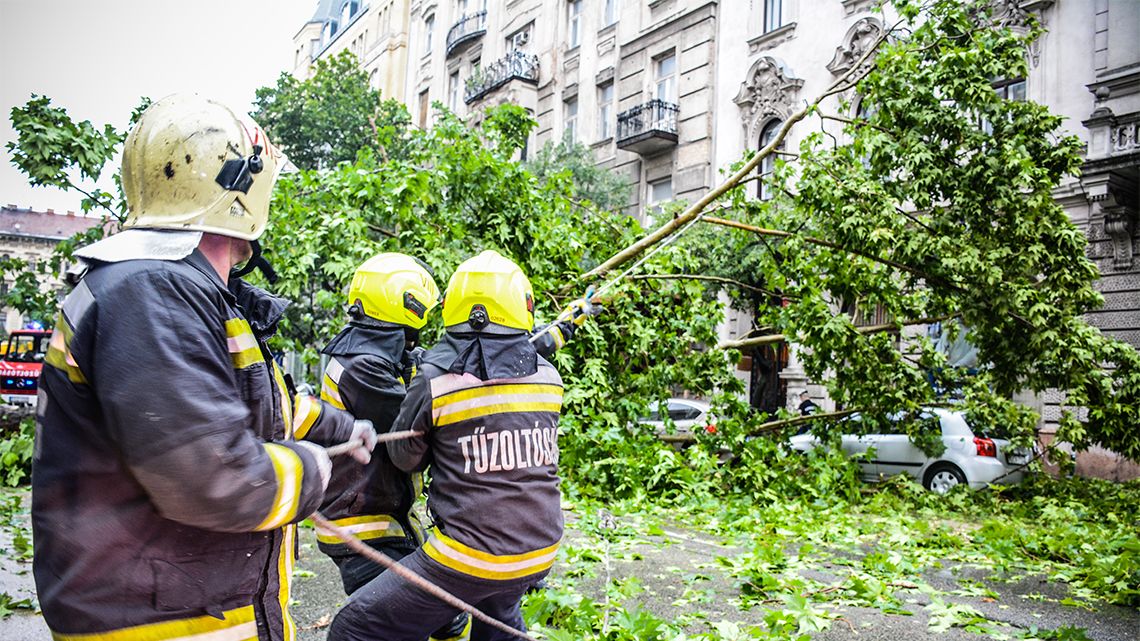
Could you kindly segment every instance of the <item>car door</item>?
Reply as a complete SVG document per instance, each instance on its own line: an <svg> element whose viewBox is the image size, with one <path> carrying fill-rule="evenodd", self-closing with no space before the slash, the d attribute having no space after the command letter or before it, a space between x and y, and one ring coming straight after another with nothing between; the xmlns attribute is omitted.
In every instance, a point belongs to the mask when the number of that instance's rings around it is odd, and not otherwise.
<svg viewBox="0 0 1140 641"><path fill-rule="evenodd" d="M914 445L909 436L898 429L888 433L876 435L874 442L876 449L875 463L880 476L887 477L899 474L906 474L918 480L921 471L928 461L927 455ZM941 431L937 416L925 415L921 419L923 423L923 429L937 430L940 435Z"/></svg>
<svg viewBox="0 0 1140 641"><path fill-rule="evenodd" d="M874 435L862 435L844 434L841 438L841 448L848 457L857 458L859 464L862 471L863 480L874 480L878 474L877 465L868 457L867 452L874 443Z"/></svg>
<svg viewBox="0 0 1140 641"><path fill-rule="evenodd" d="M701 416L702 412L699 408L689 404L674 400L670 400L668 406L668 417L673 420L677 432L680 433L692 432L692 428L697 419Z"/></svg>

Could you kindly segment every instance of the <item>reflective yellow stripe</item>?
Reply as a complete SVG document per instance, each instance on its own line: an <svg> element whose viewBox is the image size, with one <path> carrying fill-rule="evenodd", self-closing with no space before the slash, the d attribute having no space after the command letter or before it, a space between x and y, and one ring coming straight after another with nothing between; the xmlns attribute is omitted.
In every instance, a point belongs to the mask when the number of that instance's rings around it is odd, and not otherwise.
<svg viewBox="0 0 1140 641"><path fill-rule="evenodd" d="M334 407L338 409L344 410L345 406L340 395L337 383L333 381L327 373L323 377L322 382L321 399L329 403Z"/></svg>
<svg viewBox="0 0 1140 641"><path fill-rule="evenodd" d="M294 418L292 402L289 396L282 371L275 361L270 361L274 378L279 396L282 410L282 416L284 424L283 429L286 438L293 438L293 424Z"/></svg>
<svg viewBox="0 0 1140 641"><path fill-rule="evenodd" d="M550 384L535 384L506 384L481 386L449 393L433 399L433 409L440 409L445 406L456 402L490 396L514 394L556 394L561 397L563 391L561 386Z"/></svg>
<svg viewBox="0 0 1140 641"><path fill-rule="evenodd" d="M64 315L60 312L57 316L56 326L51 337L45 360L48 364L66 373L71 383L87 384L87 379L79 368L70 350L70 344L73 338L73 330Z"/></svg>
<svg viewBox="0 0 1140 641"><path fill-rule="evenodd" d="M560 385L537 383L511 384L488 385L458 390L433 399L433 418L435 426L443 426L466 420L494 414L529 412L560 412L563 390Z"/></svg>
<svg viewBox="0 0 1140 641"><path fill-rule="evenodd" d="M280 527L294 519L299 505L303 474L303 465L299 456L286 446L269 443L263 445L273 464L277 485L274 503L265 520L255 529L266 530Z"/></svg>
<svg viewBox="0 0 1140 641"><path fill-rule="evenodd" d="M224 612L221 620L211 616L204 616L129 627L105 632L85 634L68 634L52 633L53 641L256 641L258 637L253 605Z"/></svg>
<svg viewBox="0 0 1140 641"><path fill-rule="evenodd" d="M304 395L298 395L298 399L295 412L293 426L293 435L295 439L303 439L315 424L321 413L321 409L320 402L310 396Z"/></svg>
<svg viewBox="0 0 1140 641"><path fill-rule="evenodd" d="M279 577L279 601L282 613L283 635L283 641L293 641L296 633L296 627L288 610L288 606L291 598L291 588L293 568L295 563L294 555L296 535L296 524L291 524L283 527L283 536L278 565Z"/></svg>
<svg viewBox="0 0 1140 641"><path fill-rule="evenodd" d="M531 575L548 569L553 565L560 543L556 543L548 547L519 555L495 555L469 547L437 531L433 531L432 537L423 548L427 555L442 565L469 575L487 579L506 580Z"/></svg>
<svg viewBox="0 0 1140 641"><path fill-rule="evenodd" d="M443 426L474 418L495 414L533 412L545 412L556 413L560 412L561 402L508 402L504 403L485 405L440 416L434 423L438 426Z"/></svg>
<svg viewBox="0 0 1140 641"><path fill-rule="evenodd" d="M264 360L256 338L246 320L239 318L232 318L225 322L228 349L235 368L242 369Z"/></svg>
<svg viewBox="0 0 1140 641"><path fill-rule="evenodd" d="M389 515L365 515L332 520L332 523L354 534L358 539L367 540L382 538L403 538L407 535L399 522ZM330 545L342 544L344 542L329 530L317 526L316 532L318 541Z"/></svg>

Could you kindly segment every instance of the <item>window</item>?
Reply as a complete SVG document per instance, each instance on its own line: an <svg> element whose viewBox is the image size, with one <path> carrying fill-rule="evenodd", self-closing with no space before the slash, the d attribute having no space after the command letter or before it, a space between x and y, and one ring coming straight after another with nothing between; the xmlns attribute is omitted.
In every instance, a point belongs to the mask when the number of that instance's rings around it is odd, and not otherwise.
<svg viewBox="0 0 1140 641"><path fill-rule="evenodd" d="M418 110L418 124L421 129L426 129L427 125L430 104L429 95L429 90L425 89L419 93Z"/></svg>
<svg viewBox="0 0 1140 641"><path fill-rule="evenodd" d="M423 53L426 55L431 53L435 18L434 20L434 15L425 18L424 23L424 40L425 44Z"/></svg>
<svg viewBox="0 0 1140 641"><path fill-rule="evenodd" d="M532 22L507 37L507 50L510 52L521 50L525 50L531 40L534 22Z"/></svg>
<svg viewBox="0 0 1140 641"><path fill-rule="evenodd" d="M369 86L374 89L379 89L378 76L378 69L373 68L370 72L369 77Z"/></svg>
<svg viewBox="0 0 1140 641"><path fill-rule="evenodd" d="M453 111L457 110L459 94L459 71L457 70L449 74L448 89L448 108Z"/></svg>
<svg viewBox="0 0 1140 641"><path fill-rule="evenodd" d="M995 90L1002 99L1014 101L1026 101L1026 81L1023 79L1014 79L1016 80L1005 81L995 86Z"/></svg>
<svg viewBox="0 0 1140 641"><path fill-rule="evenodd" d="M569 0L568 7L568 31L569 47L572 48L579 46L581 38L581 22L582 0Z"/></svg>
<svg viewBox="0 0 1140 641"><path fill-rule="evenodd" d="M604 0L603 19L603 26L609 26L617 22L618 4L618 0Z"/></svg>
<svg viewBox="0 0 1140 641"><path fill-rule="evenodd" d="M572 98L564 103L565 122L564 135L564 139L573 142L577 142L577 130L578 102L576 98Z"/></svg>
<svg viewBox="0 0 1140 641"><path fill-rule="evenodd" d="M603 140L611 137L613 133L612 129L614 84L612 82L598 87L598 110L599 116L598 129L599 139Z"/></svg>
<svg viewBox="0 0 1140 641"><path fill-rule="evenodd" d="M645 227L651 227L656 226L654 220L661 210L661 205L673 198L673 188L671 176L654 181L649 182L647 186L647 201L645 221Z"/></svg>
<svg viewBox="0 0 1140 641"><path fill-rule="evenodd" d="M782 26L782 0L763 0L763 32L766 33L776 30Z"/></svg>
<svg viewBox="0 0 1140 641"><path fill-rule="evenodd" d="M673 103L677 102L676 65L676 58L673 53L655 60L656 98L663 101Z"/></svg>
<svg viewBox="0 0 1140 641"><path fill-rule="evenodd" d="M757 193L759 200L768 200L772 198L773 194L773 188L768 184L768 177L775 171L775 166L776 154L771 154L762 161L760 168L761 179L758 183ZM783 123L781 120L773 120L764 127L760 136L759 145L759 149L763 149L773 141ZM780 149L784 146L781 144L776 150Z"/></svg>
<svg viewBox="0 0 1140 641"><path fill-rule="evenodd" d="M349 1L342 6L341 15L341 23L347 25L355 13L355 2Z"/></svg>

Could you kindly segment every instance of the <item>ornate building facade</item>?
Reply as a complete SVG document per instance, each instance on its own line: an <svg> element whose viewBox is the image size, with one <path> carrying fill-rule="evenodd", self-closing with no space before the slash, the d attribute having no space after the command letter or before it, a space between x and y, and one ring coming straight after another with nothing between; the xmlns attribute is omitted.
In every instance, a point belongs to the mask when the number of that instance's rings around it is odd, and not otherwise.
<svg viewBox="0 0 1140 641"><path fill-rule="evenodd" d="M645 221L663 200L699 198L718 181L721 169L767 143L792 112L850 68L883 30L884 14L871 11L876 0L393 0L408 1L405 25L407 67L379 73L405 78L401 95L417 124L430 127L436 100L459 114L477 116L485 106L509 101L529 109L540 123L529 147L567 136L593 147L597 162L623 174L633 187L627 210ZM1010 98L1035 100L1065 117L1065 128L1087 144L1082 177L1068 181L1056 191L1057 200L1088 236L1090 257L1099 265L1106 304L1089 319L1108 334L1140 347L1140 221L1137 202L1140 186L1140 3L1135 0L994 0L998 11L1014 26L1032 13L1049 31L1026 52L1031 66L1027 77L995 79L995 90ZM809 384L790 353L761 354L741 375L749 384L776 389L775 402L795 406L797 391L807 388L820 398L822 389ZM1041 409L1046 429L1057 420L1060 400L1055 394L1023 399ZM721 338L733 339L750 328L750 317L730 310ZM803 122L792 128L784 144L791 150L819 124ZM857 113L857 95L836 96L822 107L836 114L844 103ZM1094 453L1104 459L1090 465L1107 465L1111 455ZM827 123L839 135L840 125Z"/></svg>

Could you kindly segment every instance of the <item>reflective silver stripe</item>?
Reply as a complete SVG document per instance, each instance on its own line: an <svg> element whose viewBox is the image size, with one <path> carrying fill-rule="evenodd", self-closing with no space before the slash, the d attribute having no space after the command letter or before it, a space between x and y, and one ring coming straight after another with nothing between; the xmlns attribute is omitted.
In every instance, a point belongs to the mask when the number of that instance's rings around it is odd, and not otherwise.
<svg viewBox="0 0 1140 641"><path fill-rule="evenodd" d="M81 281L78 285L65 300L62 306L62 310L73 328L77 327L95 301L86 281Z"/></svg>

